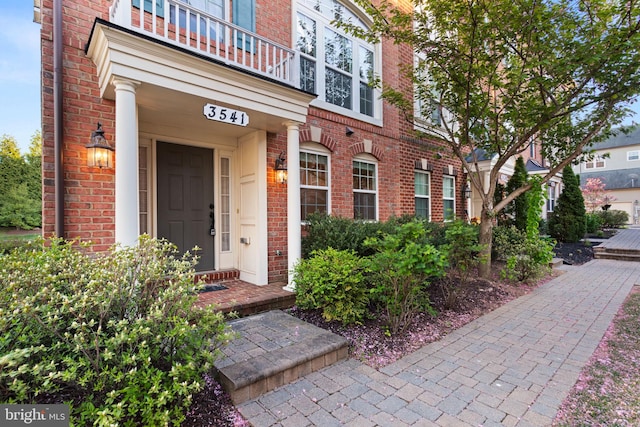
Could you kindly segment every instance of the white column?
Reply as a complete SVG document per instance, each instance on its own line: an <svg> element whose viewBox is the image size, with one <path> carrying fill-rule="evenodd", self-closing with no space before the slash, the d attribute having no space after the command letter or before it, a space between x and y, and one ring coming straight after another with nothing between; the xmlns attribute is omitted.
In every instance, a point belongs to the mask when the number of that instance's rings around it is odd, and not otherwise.
<svg viewBox="0 0 640 427"><path fill-rule="evenodd" d="M287 122L287 155L286 154L288 168L287 175L287 205L288 261L288 285L284 288L291 291L295 291L295 284L293 281L293 268L301 257L301 221L300 198L299 138L299 123L295 122Z"/></svg>
<svg viewBox="0 0 640 427"><path fill-rule="evenodd" d="M136 87L140 83L115 77L111 82L115 87L115 113L116 118L115 147L115 242L127 246L136 245L139 234L139 203L138 158L138 134L136 96Z"/></svg>

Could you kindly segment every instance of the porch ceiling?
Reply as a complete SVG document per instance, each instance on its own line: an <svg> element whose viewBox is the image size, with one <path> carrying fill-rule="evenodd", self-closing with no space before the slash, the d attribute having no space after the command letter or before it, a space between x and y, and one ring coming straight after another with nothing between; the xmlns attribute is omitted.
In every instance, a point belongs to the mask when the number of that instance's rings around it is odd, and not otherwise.
<svg viewBox="0 0 640 427"><path fill-rule="evenodd" d="M87 46L87 55L96 64L99 80L101 96L108 99L116 99L112 82L115 77L128 79L140 83L135 92L141 128L158 126L160 130L188 130L210 137L213 131L218 136L239 137L258 129L273 132L281 131L285 121L305 122L309 104L315 96L279 82L275 82L166 44L102 21L97 20ZM245 127L211 121L204 117L203 108L206 102L246 112L249 116L249 125Z"/></svg>

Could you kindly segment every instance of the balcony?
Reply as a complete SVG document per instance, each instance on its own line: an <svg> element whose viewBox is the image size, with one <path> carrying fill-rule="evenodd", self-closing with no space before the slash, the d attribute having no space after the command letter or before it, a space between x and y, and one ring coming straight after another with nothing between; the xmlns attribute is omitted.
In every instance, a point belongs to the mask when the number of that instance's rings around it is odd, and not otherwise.
<svg viewBox="0 0 640 427"><path fill-rule="evenodd" d="M164 6L159 8L156 1L134 0L114 0L109 12L110 22L132 31L196 53L223 63L285 84L299 89L299 57L295 51L267 39L231 23L215 17L195 8L180 0L164 0ZM139 7L141 1L145 6Z"/></svg>

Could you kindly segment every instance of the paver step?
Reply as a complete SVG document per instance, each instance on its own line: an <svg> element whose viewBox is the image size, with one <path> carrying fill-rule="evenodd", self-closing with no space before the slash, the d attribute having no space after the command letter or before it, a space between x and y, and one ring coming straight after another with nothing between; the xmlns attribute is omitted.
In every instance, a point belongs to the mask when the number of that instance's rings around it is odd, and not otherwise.
<svg viewBox="0 0 640 427"><path fill-rule="evenodd" d="M556 268L564 264L564 260L561 258L554 257L551 262L550 265L551 268Z"/></svg>
<svg viewBox="0 0 640 427"><path fill-rule="evenodd" d="M603 252L594 253L594 258L599 259L606 259L626 261L631 261L640 262L640 254L632 254L626 253L610 252L607 251Z"/></svg>
<svg viewBox="0 0 640 427"><path fill-rule="evenodd" d="M225 357L215 363L217 379L236 405L250 399L255 398L271 390L294 381L307 374L332 364L347 357L348 345L347 339L312 325L278 310L229 321L229 325L239 336L235 339L223 350Z"/></svg>

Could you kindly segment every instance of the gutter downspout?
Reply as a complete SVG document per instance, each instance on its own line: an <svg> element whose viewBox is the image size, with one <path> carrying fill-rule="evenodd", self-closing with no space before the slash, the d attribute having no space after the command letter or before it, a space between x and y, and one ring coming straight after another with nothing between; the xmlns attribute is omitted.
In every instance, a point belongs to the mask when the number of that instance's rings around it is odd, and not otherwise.
<svg viewBox="0 0 640 427"><path fill-rule="evenodd" d="M63 113L62 109L63 93L63 87L62 83L63 75L63 50L62 27L62 0L54 0L53 7L53 96L54 107L53 109L54 117L54 165L55 211L55 235L60 238L64 238L64 186L63 163Z"/></svg>

